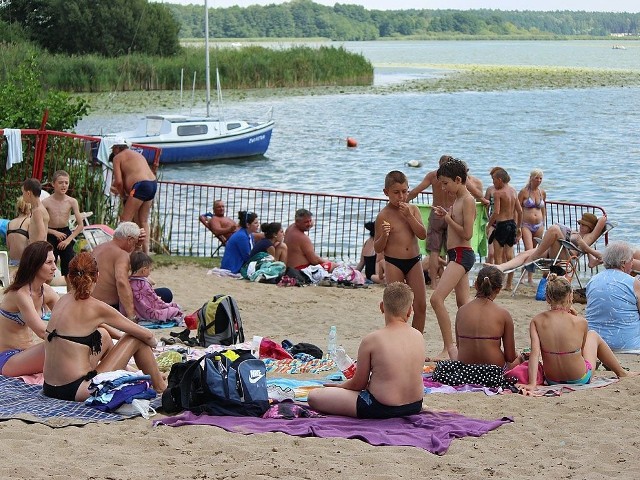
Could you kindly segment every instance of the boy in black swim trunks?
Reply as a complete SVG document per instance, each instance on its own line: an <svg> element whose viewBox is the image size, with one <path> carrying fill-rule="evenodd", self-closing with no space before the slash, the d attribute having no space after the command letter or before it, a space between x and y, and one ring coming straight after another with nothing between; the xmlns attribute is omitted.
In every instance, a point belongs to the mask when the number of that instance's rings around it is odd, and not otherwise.
<svg viewBox="0 0 640 480"><path fill-rule="evenodd" d="M424 329L426 317L426 288L418 243L418 239L426 239L426 229L422 221L421 215L417 206L407 203L408 193L408 183L406 175L399 171L391 171L386 175L384 193L389 199L389 203L381 210L376 219L375 226L374 248L376 253L383 253L385 261L385 273L387 282L406 282L414 292L412 326L422 333Z"/></svg>
<svg viewBox="0 0 640 480"><path fill-rule="evenodd" d="M60 270L65 279L67 288L71 288L68 277L69 264L75 255L74 247L76 238L83 230L83 221L77 200L66 194L69 188L70 178L68 173L62 169L53 173L52 182L54 190L53 194L42 201L49 215L49 219L47 235L47 241L55 247L53 251L56 262L60 257ZM70 213L75 217L76 226L72 233L69 227Z"/></svg>
<svg viewBox="0 0 640 480"><path fill-rule="evenodd" d="M362 418L390 418L417 414L421 411L424 388L422 378L424 359L424 342L421 333L409 326L407 322L412 312L413 293L407 284L399 282L389 283L384 291L380 309L384 316L386 326L365 336L359 346L356 372L352 378L336 386L330 385L309 391L308 402L311 408L324 413Z"/></svg>
<svg viewBox="0 0 640 480"><path fill-rule="evenodd" d="M431 297L430 302L436 315L443 339L444 347L442 352L436 359L457 359L457 348L453 339L451 321L444 302L447 296L455 289L456 301L459 307L469 302L469 284L468 273L475 262L475 255L470 242L473 235L473 229L476 213L475 200L466 188L467 172L466 165L458 159L452 159L439 167L437 174L444 190L456 197L450 211L440 206L434 207L435 213L447 222L447 251L449 261L439 282Z"/></svg>

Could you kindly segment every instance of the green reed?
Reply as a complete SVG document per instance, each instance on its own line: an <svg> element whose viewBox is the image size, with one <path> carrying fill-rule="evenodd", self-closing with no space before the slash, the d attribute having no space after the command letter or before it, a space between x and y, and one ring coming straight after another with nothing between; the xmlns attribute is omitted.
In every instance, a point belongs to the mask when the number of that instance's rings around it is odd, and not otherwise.
<svg viewBox="0 0 640 480"><path fill-rule="evenodd" d="M298 87L332 85L371 85L373 81L373 65L361 55L352 53L342 48L322 46L318 48L299 46L279 50L251 45L239 48L211 48L210 53L212 70L211 81L215 85L215 66L219 67L222 83L226 89L239 89L273 87ZM205 71L204 48L186 46L180 54L172 57L155 57L133 54L116 58L105 58L95 55L67 56L39 52L38 61L42 71L42 82L48 88L70 92L98 92L154 90L180 90L181 72L184 71L184 89L190 91L195 71L197 90L205 87ZM25 60L30 49L20 45L1 44L0 51L6 69L14 68ZM4 72L0 70L0 82Z"/></svg>

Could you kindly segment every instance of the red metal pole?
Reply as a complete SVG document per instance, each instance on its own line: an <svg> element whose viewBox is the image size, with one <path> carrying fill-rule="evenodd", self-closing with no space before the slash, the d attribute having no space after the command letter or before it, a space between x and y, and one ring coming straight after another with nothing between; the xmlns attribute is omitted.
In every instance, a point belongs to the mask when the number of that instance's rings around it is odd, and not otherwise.
<svg viewBox="0 0 640 480"><path fill-rule="evenodd" d="M44 161L47 147L48 135L46 128L46 125L49 113L47 108L44 113L40 128L36 134L36 146L34 154L33 177L41 181L44 167Z"/></svg>

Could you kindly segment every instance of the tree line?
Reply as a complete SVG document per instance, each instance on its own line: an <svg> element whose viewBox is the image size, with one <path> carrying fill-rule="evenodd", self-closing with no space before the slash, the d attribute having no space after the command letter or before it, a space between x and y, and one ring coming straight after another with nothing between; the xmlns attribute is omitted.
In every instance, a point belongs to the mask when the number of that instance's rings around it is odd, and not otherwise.
<svg viewBox="0 0 640 480"><path fill-rule="evenodd" d="M372 40L406 36L411 37L437 37L443 34L473 36L608 36L612 34L626 34L637 35L640 31L640 14L573 11L540 12L536 11L505 11L486 9L464 11L456 10L367 10L363 6L337 3L332 7L320 5L308 0L293 0L279 5L219 8L209 9L210 35L219 38L272 38L283 37L306 38L321 37L344 41ZM166 4L180 25L180 37L185 38L204 38L203 9L200 5Z"/></svg>
<svg viewBox="0 0 640 480"><path fill-rule="evenodd" d="M219 8L209 8L210 35L215 38L325 38L344 41L374 40L401 37L417 38L498 37L608 36L612 34L638 35L640 31L640 13L622 13L558 11L553 12L482 10L367 10L363 6L337 3L331 7L318 4L310 0L293 0L279 5ZM136 53L172 57L180 52L180 38L204 38L204 9L202 5L187 5L151 3L146 0L0 0L0 42L29 41L51 52L77 55L93 53L111 58Z"/></svg>

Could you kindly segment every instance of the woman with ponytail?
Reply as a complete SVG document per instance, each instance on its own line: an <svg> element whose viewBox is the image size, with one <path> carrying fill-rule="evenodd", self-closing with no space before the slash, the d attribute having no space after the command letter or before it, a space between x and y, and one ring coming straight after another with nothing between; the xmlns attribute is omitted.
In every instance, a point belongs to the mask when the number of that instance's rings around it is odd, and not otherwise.
<svg viewBox="0 0 640 480"><path fill-rule="evenodd" d="M493 302L503 287L503 273L493 266L486 266L481 269L475 283L476 294L475 299L459 308L456 318L455 330L458 349L458 360L467 364L491 364L508 369L520 363L520 358L516 356L513 321L509 311Z"/></svg>
<svg viewBox="0 0 640 480"><path fill-rule="evenodd" d="M89 395L88 387L91 379L99 373L123 369L127 367L129 360L133 357L138 368L151 377L151 382L155 391L162 392L166 387L166 382L159 370L153 352L157 342L152 332L128 319L111 306L91 296L98 278L98 270L95 258L89 252L84 252L74 257L69 266L69 278L72 290L58 301L52 312L46 331L43 393L47 396L70 401L84 401ZM108 330L125 332L114 345Z"/></svg>
<svg viewBox="0 0 640 480"><path fill-rule="evenodd" d="M550 309L537 315L532 320L530 325L531 351L529 362L529 379L535 379L539 359L542 359L545 380L547 384L587 384L591 381L593 370L598 359L619 377L636 376L638 372L629 372L623 369L608 345L594 330L588 330L587 319L578 315L572 305L573 299L572 287L567 279L552 273L548 275L546 290L546 299ZM525 388L525 392L532 392L537 387L531 381Z"/></svg>

